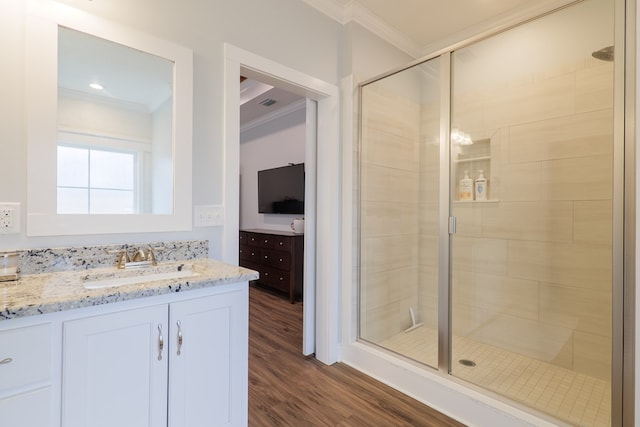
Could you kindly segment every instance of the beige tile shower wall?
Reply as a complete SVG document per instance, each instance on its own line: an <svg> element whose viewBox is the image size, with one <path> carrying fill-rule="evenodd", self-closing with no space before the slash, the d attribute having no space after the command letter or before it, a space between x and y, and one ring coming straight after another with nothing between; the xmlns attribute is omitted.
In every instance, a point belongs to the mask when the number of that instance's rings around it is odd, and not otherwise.
<svg viewBox="0 0 640 427"><path fill-rule="evenodd" d="M362 103L361 190L361 305L361 336L376 343L407 328L411 323L409 312L410 307L418 312L418 261L419 239L416 231L419 225L419 128L420 124L419 105L405 98L393 94L373 84L363 88Z"/></svg>
<svg viewBox="0 0 640 427"><path fill-rule="evenodd" d="M492 153L492 167L499 166L500 176L489 181L489 193L494 185L499 188L500 201L489 203L455 203L453 208L458 220L458 231L453 244L453 331L494 345L607 380L610 369L611 329L611 258L613 110L612 65L590 59L572 68L564 66L565 73L547 73L548 78L538 77L507 90L499 88L454 99L454 118L461 127L485 133L498 130L501 139L499 149Z"/></svg>
<svg viewBox="0 0 640 427"><path fill-rule="evenodd" d="M419 253L420 274L419 279L419 321L433 328L438 328L438 271L439 256L438 251L439 239L440 155L440 106L437 100L427 105L422 105L420 115L420 172L419 189L420 195L419 224L418 235L420 240Z"/></svg>

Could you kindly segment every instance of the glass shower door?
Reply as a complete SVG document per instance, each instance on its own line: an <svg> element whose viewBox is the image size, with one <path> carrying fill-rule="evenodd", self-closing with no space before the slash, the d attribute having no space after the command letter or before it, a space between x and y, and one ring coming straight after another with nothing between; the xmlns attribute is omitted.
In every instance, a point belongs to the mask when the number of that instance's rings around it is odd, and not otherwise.
<svg viewBox="0 0 640 427"><path fill-rule="evenodd" d="M451 237L451 374L573 424L585 426L609 426L611 415L613 140L613 62L600 49L613 45L614 25L613 1L587 0L578 4L455 51L452 55L451 164L452 214L457 220L457 233Z"/></svg>
<svg viewBox="0 0 640 427"><path fill-rule="evenodd" d="M436 58L412 68L364 86L361 91L360 204L360 338L432 367L438 367L438 238L440 159L440 60Z"/></svg>

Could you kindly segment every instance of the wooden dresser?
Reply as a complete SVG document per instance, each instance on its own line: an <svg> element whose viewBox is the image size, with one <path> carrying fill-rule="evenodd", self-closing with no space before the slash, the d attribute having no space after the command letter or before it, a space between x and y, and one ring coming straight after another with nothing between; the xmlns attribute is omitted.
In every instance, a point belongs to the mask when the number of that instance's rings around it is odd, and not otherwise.
<svg viewBox="0 0 640 427"><path fill-rule="evenodd" d="M296 299L302 300L303 278L303 257L304 235L286 231L248 229L239 231L239 265L258 271L261 277L256 281L262 285L288 294L290 302L294 303Z"/></svg>

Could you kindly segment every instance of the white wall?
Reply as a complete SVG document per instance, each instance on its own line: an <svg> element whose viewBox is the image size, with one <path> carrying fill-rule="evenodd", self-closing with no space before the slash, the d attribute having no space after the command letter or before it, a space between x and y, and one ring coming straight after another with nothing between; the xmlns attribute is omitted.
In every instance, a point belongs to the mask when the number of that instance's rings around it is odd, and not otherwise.
<svg viewBox="0 0 640 427"><path fill-rule="evenodd" d="M344 76L352 74L355 76L356 82L362 82L376 76L407 64L416 59L408 54L402 51L365 28L361 25L355 22L349 22L345 27L344 70Z"/></svg>
<svg viewBox="0 0 640 427"><path fill-rule="evenodd" d="M193 205L222 204L224 167L223 136L224 106L223 80L224 64L223 44L227 42L333 84L337 84L339 74L341 25L298 0L249 0L204 2L196 0L158 3L152 0L115 0L105 1L65 0L61 2L117 23L184 46L194 51L193 147ZM0 202L22 202L23 229L20 234L0 235L0 250L74 245L120 243L188 239L209 239L211 257L220 258L222 250L222 228L195 228L189 232L92 235L49 237L27 237L24 231L26 191L25 76L25 19L27 2L23 0L3 0L0 16L0 51L5 59L0 70L0 91L2 98L0 105L0 158L3 166L0 170L0 182L9 183L0 185ZM264 18L269 17L269 28L265 31Z"/></svg>
<svg viewBox="0 0 640 427"><path fill-rule="evenodd" d="M272 214L258 214L257 175L257 171L267 169L305 162L305 118L306 112L303 104L301 108L293 112L241 133L240 158L240 228L245 229L253 228L277 230L290 230L290 225L293 219L302 217L302 215Z"/></svg>

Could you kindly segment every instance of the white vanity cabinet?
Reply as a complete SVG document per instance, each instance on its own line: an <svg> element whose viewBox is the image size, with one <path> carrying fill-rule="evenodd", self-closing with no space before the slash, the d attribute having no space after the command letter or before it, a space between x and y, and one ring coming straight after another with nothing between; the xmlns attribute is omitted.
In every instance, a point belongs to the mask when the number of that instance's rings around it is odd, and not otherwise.
<svg viewBox="0 0 640 427"><path fill-rule="evenodd" d="M231 291L179 301L121 311L67 321L63 324L62 423L64 427L161 426L180 427L247 426L247 395L248 297L246 284Z"/></svg>
<svg viewBox="0 0 640 427"><path fill-rule="evenodd" d="M248 293L244 292L232 292L218 296L170 304L170 329L172 336L169 345L169 427L194 427L247 426L248 346Z"/></svg>
<svg viewBox="0 0 640 427"><path fill-rule="evenodd" d="M106 426L166 426L167 378L167 348L160 349L160 339L165 340L167 332L167 305L124 311L65 322L63 328L62 425L66 427Z"/></svg>
<svg viewBox="0 0 640 427"><path fill-rule="evenodd" d="M50 323L18 328L0 332L0 426L23 427L45 427L52 426L52 375L51 371L52 361L52 328Z"/></svg>

